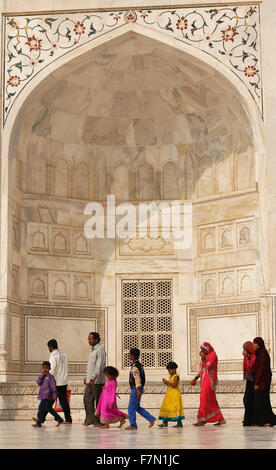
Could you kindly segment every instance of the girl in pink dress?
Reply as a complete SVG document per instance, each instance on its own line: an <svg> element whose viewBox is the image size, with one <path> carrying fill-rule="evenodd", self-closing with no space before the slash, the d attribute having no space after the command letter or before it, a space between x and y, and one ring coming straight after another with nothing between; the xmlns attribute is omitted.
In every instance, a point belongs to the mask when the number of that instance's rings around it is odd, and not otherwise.
<svg viewBox="0 0 276 470"><path fill-rule="evenodd" d="M217 370L218 358L212 346L208 342L204 342L200 347L201 364L200 365L200 373L191 381L191 385L195 385L198 378L200 378L200 385L201 389L200 398L200 405L197 417L197 422L193 425L198 426L202 426L206 423L210 422L218 425L225 424L226 422L222 414L217 401L215 392L217 384Z"/></svg>
<svg viewBox="0 0 276 470"><path fill-rule="evenodd" d="M117 393L116 395L117 383L116 377L117 378L119 374L118 370L113 367L109 366L104 368L104 374L106 378L105 386L104 386L96 409L95 416L100 417L100 420L103 425L102 427L109 428L109 424L113 423L120 422L120 427L122 427L128 417L128 415L119 410L116 403Z"/></svg>

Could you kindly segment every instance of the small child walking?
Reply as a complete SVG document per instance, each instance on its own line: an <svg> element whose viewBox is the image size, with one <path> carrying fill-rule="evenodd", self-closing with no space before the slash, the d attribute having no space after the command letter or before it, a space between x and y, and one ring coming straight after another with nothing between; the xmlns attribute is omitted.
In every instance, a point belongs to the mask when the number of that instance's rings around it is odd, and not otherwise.
<svg viewBox="0 0 276 470"><path fill-rule="evenodd" d="M129 358L131 362L131 368L129 376L129 382L131 390L129 403L128 408L129 421L130 425L124 429L127 430L137 430L136 413L138 413L150 423L149 426L150 428L155 424L156 418L150 414L147 410L141 407L140 404L143 392L146 379L143 365L139 362L140 352L139 348L132 348L129 354Z"/></svg>
<svg viewBox="0 0 276 470"><path fill-rule="evenodd" d="M178 365L174 362L169 362L166 368L169 372L169 376L168 380L163 378L163 383L167 385L168 389L162 403L159 415L159 420L164 421L158 426L162 428L168 427L168 421L176 422L176 425L172 427L183 428L182 421L185 418L183 408L182 399L180 389L180 376L176 372Z"/></svg>
<svg viewBox="0 0 276 470"><path fill-rule="evenodd" d="M42 363L42 372L37 381L36 382L40 387L38 398L40 402L38 409L37 418L32 418L36 423L31 425L34 427L41 427L41 424L45 422L46 417L49 412L57 422L56 426L58 426L64 422L58 413L52 408L55 400L58 394L57 393L56 382L54 376L49 372L51 367L50 362L46 361Z"/></svg>
<svg viewBox="0 0 276 470"><path fill-rule="evenodd" d="M119 374L118 370L111 366L106 366L103 371L106 378L106 381L104 386L94 415L99 417L102 424L101 428L109 428L109 424L113 423L120 422L119 428L122 427L128 417L128 415L119 410L117 406L116 400L117 396L116 392L117 388L117 378Z"/></svg>

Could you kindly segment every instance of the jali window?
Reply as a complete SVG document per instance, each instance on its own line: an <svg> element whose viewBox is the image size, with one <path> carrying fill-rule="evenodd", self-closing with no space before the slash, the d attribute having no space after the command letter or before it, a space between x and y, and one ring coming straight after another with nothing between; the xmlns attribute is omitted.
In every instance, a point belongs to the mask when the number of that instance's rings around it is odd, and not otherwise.
<svg viewBox="0 0 276 470"><path fill-rule="evenodd" d="M140 360L145 368L157 369L166 367L167 363L172 360L173 352L173 327L172 304L172 280L124 280L122 283L122 324L123 336L122 340L123 356L123 368L127 368L130 364L129 357L129 352L131 348L136 347L140 349Z"/></svg>

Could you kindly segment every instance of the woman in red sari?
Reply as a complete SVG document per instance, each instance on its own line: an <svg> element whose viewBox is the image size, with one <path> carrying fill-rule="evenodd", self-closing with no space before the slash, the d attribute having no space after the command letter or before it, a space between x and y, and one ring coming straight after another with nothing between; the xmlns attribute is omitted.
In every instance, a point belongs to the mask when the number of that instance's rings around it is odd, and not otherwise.
<svg viewBox="0 0 276 470"><path fill-rule="evenodd" d="M218 425L225 424L226 422L220 410L216 397L215 391L218 380L217 377L217 368L218 358L212 346L208 342L204 342L200 347L201 348L200 353L201 359L199 375L194 378L191 384L195 385L197 379L200 377L200 384L201 388L200 399L200 405L197 417L197 422L193 424L196 426L202 426L209 422Z"/></svg>

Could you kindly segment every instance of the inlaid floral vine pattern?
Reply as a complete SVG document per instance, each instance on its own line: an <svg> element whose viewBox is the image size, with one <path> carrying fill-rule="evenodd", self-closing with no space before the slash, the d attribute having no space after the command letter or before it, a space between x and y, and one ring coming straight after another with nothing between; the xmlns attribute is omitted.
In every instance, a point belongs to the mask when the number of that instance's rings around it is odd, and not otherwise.
<svg viewBox="0 0 276 470"><path fill-rule="evenodd" d="M4 103L4 124L15 101L26 85L42 70L58 58L79 47L113 30L121 28L130 23L137 23L162 32L176 39L192 46L214 57L232 70L247 87L262 113L262 91L261 78L259 20L260 16L259 5L214 8L210 7L179 8L106 11L81 13L61 13L50 15L6 16L5 21L5 34Z"/></svg>

